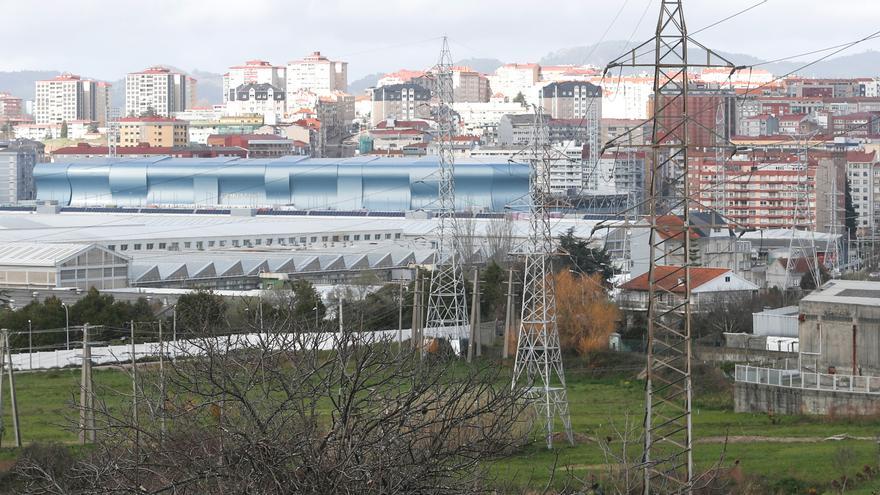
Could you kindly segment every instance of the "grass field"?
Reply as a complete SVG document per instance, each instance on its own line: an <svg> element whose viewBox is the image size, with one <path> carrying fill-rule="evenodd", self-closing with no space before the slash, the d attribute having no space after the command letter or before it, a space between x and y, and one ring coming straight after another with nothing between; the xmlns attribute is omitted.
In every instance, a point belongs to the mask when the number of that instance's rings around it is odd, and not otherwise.
<svg viewBox="0 0 880 495"><path fill-rule="evenodd" d="M880 431L880 419L835 419L794 416L771 417L764 414L738 414L731 411L728 391L697 394L695 401L694 422L696 441L695 460L699 468L708 468L717 463L724 449L725 465L730 466L737 459L743 476L763 478L778 493L807 493L806 488L814 486L819 494L825 492L833 479L845 474L852 477L865 465L878 466L880 447L874 438ZM606 461L598 445L591 439L608 435L610 422L621 426L627 414L636 424L642 421L644 395L643 382L622 377L596 378L572 371L569 375L569 396L573 429L581 441L574 447L557 441L558 454L547 450L540 439L514 457L491 465L491 472L506 485L542 487L551 477L550 470L556 460L556 483L569 472L582 477L604 474ZM75 445L77 437L71 426L76 414L74 403L78 389L79 369L39 373L20 373L16 377L23 442L53 441ZM108 387L125 393L131 387L128 375L121 371L95 370L96 388ZM13 442L8 392L4 383L4 427L0 460L14 458L17 450L9 447ZM880 488L880 482L864 482L848 493L871 494ZM867 439L821 440L840 434ZM728 434L731 439L725 446L724 439Z"/></svg>

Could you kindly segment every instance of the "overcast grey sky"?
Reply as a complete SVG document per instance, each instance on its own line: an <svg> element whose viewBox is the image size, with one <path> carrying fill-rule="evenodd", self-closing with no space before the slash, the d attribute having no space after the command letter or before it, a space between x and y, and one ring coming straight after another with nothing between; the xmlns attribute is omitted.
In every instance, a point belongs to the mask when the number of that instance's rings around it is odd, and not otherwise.
<svg viewBox="0 0 880 495"><path fill-rule="evenodd" d="M315 50L349 62L350 81L369 73L430 66L435 62L441 34L449 35L454 58L491 57L510 62L534 61L553 50L597 42L622 5L626 6L605 39L629 39L647 5L649 10L634 37L634 42L649 38L656 22L659 0L155 0L150 2L127 0L0 0L3 16L0 32L0 70L55 69L112 80L155 63L217 72L248 59L261 58L280 65ZM880 28L880 0L770 0L762 6L697 36L700 41L719 50L750 54L764 58L785 56L859 38ZM759 0L686 0L685 7L689 29L698 29L757 2ZM880 40L873 40L847 53L880 48Z"/></svg>

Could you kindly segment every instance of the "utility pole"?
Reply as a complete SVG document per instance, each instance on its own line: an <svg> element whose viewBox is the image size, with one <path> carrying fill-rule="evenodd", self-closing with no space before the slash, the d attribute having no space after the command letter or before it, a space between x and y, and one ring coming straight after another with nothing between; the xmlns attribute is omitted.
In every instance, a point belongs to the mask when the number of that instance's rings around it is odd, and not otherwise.
<svg viewBox="0 0 880 495"><path fill-rule="evenodd" d="M402 340L403 318L403 296L404 284L402 279L399 283L399 287L398 300L399 305L398 312L398 330L397 337L398 345L402 347Z"/></svg>
<svg viewBox="0 0 880 495"><path fill-rule="evenodd" d="M95 429L94 408L93 387L91 367L91 352L89 340L89 324L85 323L82 328L83 334L83 347L81 375L80 414L80 442L83 444L90 443L94 443L96 435Z"/></svg>
<svg viewBox="0 0 880 495"><path fill-rule="evenodd" d="M414 349L419 349L421 345L420 345L418 328L420 311L421 311L420 304L420 277L418 271L416 271L413 290L413 309L411 327L411 344Z"/></svg>
<svg viewBox="0 0 880 495"><path fill-rule="evenodd" d="M551 200L550 177L551 162L547 142L547 130L541 107L536 107L532 136L532 163L530 177L530 223L529 238L524 255L523 297L512 383L512 388L522 387L526 388L526 397L534 402L539 418L544 422L548 450L552 448L555 417L559 416L569 444L575 443L572 432L557 322L555 288L552 277L552 260L555 250L551 228L549 204Z"/></svg>
<svg viewBox="0 0 880 495"><path fill-rule="evenodd" d="M130 350L131 366L132 388L132 417L135 428L135 464L136 462L135 476L136 482L139 477L140 447L140 430L138 408L137 368L136 357L135 332L135 323L132 319L130 323Z"/></svg>
<svg viewBox="0 0 880 495"><path fill-rule="evenodd" d="M29 344L28 348L29 360L29 370L33 370L33 337L32 320L28 318L28 340Z"/></svg>
<svg viewBox="0 0 880 495"><path fill-rule="evenodd" d="M645 495L653 493L692 493L694 470L693 464L692 403L691 269L688 261L691 249L690 184L688 155L690 148L689 127L696 125L688 113L689 71L695 68L723 67L733 72L738 69L735 65L688 36L681 0L661 0L661 8L654 37L609 63L605 71L625 67L650 69L654 71L651 151L652 161L648 171L648 192L646 212L650 227L648 280L646 392L644 450L642 462L644 469L643 488ZM668 225L658 225L658 218L668 214L679 215L682 221L680 232L671 235ZM683 260L681 265L669 264L669 258ZM699 56L692 64L688 57L698 52Z"/></svg>
<svg viewBox="0 0 880 495"><path fill-rule="evenodd" d="M443 36L441 53L436 69L438 104L437 110L438 136L439 188L438 193L439 207L436 213L438 220L436 262L431 274L430 293L428 304L427 321L425 326L448 337L457 353L461 354L461 340L468 328L467 303L462 270L459 258L461 252L456 217L454 166L452 139L455 133L453 112L451 106L453 102L452 60L447 38Z"/></svg>
<svg viewBox="0 0 880 495"><path fill-rule="evenodd" d="M160 385L160 398L161 402L160 411L161 431L163 438L167 432L166 421L166 390L164 366L165 350L164 346L162 320L158 320L158 327L159 349L159 363Z"/></svg>
<svg viewBox="0 0 880 495"><path fill-rule="evenodd" d="M12 360L12 356L9 338L9 331L6 329L2 329L2 334L0 334L0 371L5 366L9 384L14 437L15 441L15 446L20 448L22 445L20 432L19 419L16 394L16 390ZM2 395L2 373L0 373L0 441L5 430L2 419L3 412Z"/></svg>
<svg viewBox="0 0 880 495"><path fill-rule="evenodd" d="M513 301L513 268L512 264L509 268L509 273L507 297L505 312L504 334L502 355L503 359L507 359L509 357L510 337L512 329Z"/></svg>
<svg viewBox="0 0 880 495"><path fill-rule="evenodd" d="M470 321L470 329L468 343L467 360L470 364L473 358L477 335L479 331L478 327L477 312L479 297L479 271L476 267L474 270L474 276Z"/></svg>

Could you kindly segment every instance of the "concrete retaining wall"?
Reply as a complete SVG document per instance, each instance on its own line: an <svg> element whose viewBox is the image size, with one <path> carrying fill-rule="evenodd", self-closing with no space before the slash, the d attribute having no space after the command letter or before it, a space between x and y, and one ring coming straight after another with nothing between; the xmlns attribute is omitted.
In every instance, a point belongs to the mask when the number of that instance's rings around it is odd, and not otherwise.
<svg viewBox="0 0 880 495"><path fill-rule="evenodd" d="M880 396L876 395L843 392L797 389L750 383L736 382L734 389L734 403L736 412L767 412L771 411L777 414L798 414L848 416L869 416L880 415Z"/></svg>
<svg viewBox="0 0 880 495"><path fill-rule="evenodd" d="M759 366L764 365L776 366L778 362L783 368L791 368L788 366L784 366L786 359L794 366L797 362L798 354L794 353L773 351L769 351L762 349L751 349L731 347L723 347L695 346L694 351L697 359L706 362L725 362L748 363Z"/></svg>

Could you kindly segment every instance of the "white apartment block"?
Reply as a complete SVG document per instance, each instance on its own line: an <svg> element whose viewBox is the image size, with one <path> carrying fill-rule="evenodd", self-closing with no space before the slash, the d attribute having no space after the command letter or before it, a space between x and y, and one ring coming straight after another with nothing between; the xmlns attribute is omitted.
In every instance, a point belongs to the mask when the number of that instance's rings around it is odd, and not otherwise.
<svg viewBox="0 0 880 495"><path fill-rule="evenodd" d="M533 63L526 64L507 64L497 68L494 75L488 76L490 86L493 93L499 93L509 98L514 98L521 92L527 99L535 93L534 87L540 82L540 65Z"/></svg>
<svg viewBox="0 0 880 495"><path fill-rule="evenodd" d="M65 73L52 79L36 81L35 86L35 92L34 115L36 124L62 123L77 120L94 120L96 116L95 105L98 91L96 82L82 79L77 75Z"/></svg>
<svg viewBox="0 0 880 495"><path fill-rule="evenodd" d="M619 119L648 119L648 104L653 94L653 78L642 76L626 76L605 81L603 86L602 111L602 118Z"/></svg>
<svg viewBox="0 0 880 495"><path fill-rule="evenodd" d="M877 211L875 211L875 198L880 196L880 164L877 160L875 152L862 152L852 151L847 153L846 175L851 191L851 196L853 207L857 216L856 224L861 234L866 234L877 228Z"/></svg>
<svg viewBox="0 0 880 495"><path fill-rule="evenodd" d="M262 115L265 125L275 125L284 116L286 105L285 90L267 83L246 83L233 88L228 92L226 106L226 115L231 116Z"/></svg>
<svg viewBox="0 0 880 495"><path fill-rule="evenodd" d="M155 66L140 72L131 73L126 76L126 84L125 93L126 97L125 114L129 116L140 116L152 110L157 116L170 117L176 112L183 111L194 106L195 98L195 80L183 74L174 72L166 68Z"/></svg>
<svg viewBox="0 0 880 495"><path fill-rule="evenodd" d="M229 99L230 91L235 89L242 85L250 83L261 84L268 84L283 90L286 88L286 67L282 66L275 66L266 61L260 60L249 60L243 65L229 67L229 71L223 76L223 102L226 103Z"/></svg>
<svg viewBox="0 0 880 495"><path fill-rule="evenodd" d="M312 92L320 96L329 94L335 91L347 91L347 62L329 60L318 51L302 59L289 62L286 71L286 94L293 94L303 90Z"/></svg>

